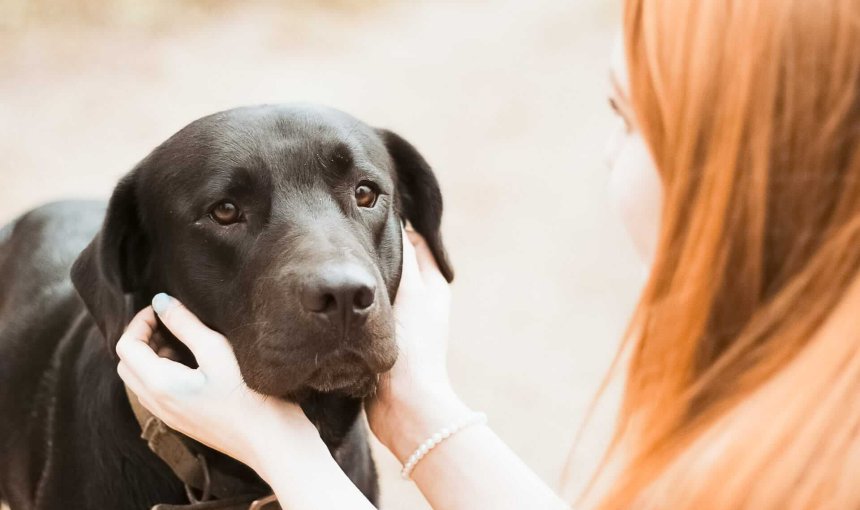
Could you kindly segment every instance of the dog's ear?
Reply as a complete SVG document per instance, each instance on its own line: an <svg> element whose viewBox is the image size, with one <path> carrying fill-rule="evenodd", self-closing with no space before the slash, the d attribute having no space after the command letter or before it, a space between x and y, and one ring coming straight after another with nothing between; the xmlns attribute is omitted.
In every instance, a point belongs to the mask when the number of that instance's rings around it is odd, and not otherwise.
<svg viewBox="0 0 860 510"><path fill-rule="evenodd" d="M397 183L397 191L396 206L401 217L409 221L415 230L424 237L437 263L441 272L448 282L452 282L454 275L442 239L440 230L443 207L443 200L438 182L430 166L417 150L408 142L397 134L380 128L378 131L394 163Z"/></svg>
<svg viewBox="0 0 860 510"><path fill-rule="evenodd" d="M71 268L72 282L106 339L112 351L134 310L129 293L138 288L148 257L149 247L139 218L136 191L136 172L132 171L119 182L109 202L102 228L92 241L81 253Z"/></svg>

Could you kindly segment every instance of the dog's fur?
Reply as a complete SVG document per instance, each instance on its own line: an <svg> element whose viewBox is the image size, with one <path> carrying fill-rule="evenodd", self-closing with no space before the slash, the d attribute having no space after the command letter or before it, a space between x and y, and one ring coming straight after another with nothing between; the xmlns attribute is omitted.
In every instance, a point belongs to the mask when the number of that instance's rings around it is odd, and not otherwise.
<svg viewBox="0 0 860 510"><path fill-rule="evenodd" d="M115 344L128 320L159 291L176 296L208 325L228 336L248 386L262 393L300 402L342 468L371 501L377 498L376 474L360 412L361 399L373 391L378 374L391 367L396 355L391 307L402 271L401 222L407 220L425 237L447 279L453 278L439 233L442 205L438 183L426 162L408 142L391 132L370 127L341 112L316 106L266 106L235 109L196 120L153 151L119 183L108 205L88 202L58 202L29 212L0 231L0 493L13 510L146 509L156 503L187 503L183 486L162 461L147 449L116 372ZM363 316L347 325L303 309L300 293L318 278L346 268L368 281L376 299ZM207 456L210 465L244 478L263 495L267 487L251 470L186 438L190 445ZM242 221L224 227L211 217L212 206L227 198L242 210ZM358 208L353 195L357 184L370 180L380 193L373 208ZM181 361L194 367L193 356L160 325L157 342L174 350Z"/></svg>

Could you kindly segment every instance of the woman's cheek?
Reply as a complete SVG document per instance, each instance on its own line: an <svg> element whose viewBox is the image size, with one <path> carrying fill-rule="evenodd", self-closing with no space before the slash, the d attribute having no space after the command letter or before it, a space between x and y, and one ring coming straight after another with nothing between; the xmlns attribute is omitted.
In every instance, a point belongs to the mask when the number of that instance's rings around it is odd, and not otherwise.
<svg viewBox="0 0 860 510"><path fill-rule="evenodd" d="M662 200L662 184L643 139L636 133L624 133L620 140L610 141L608 161L611 169L609 188L610 198L614 207L620 215L631 238L640 256L646 264L651 265L659 234L659 225Z"/></svg>
<svg viewBox="0 0 860 510"><path fill-rule="evenodd" d="M615 116L616 123L606 143L604 155L605 163L610 170L613 169L620 154L623 149L624 142L628 136L625 122L618 116Z"/></svg>

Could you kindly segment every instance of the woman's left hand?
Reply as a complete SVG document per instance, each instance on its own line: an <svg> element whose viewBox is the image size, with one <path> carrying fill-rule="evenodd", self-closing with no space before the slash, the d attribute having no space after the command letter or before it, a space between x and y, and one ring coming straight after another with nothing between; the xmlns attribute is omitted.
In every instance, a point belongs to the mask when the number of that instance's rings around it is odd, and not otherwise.
<svg viewBox="0 0 860 510"><path fill-rule="evenodd" d="M144 406L170 427L234 458L260 472L270 461L273 437L289 442L286 454L293 448L307 451L309 447L323 446L318 432L298 405L276 398L268 398L252 390L244 383L233 350L226 338L202 324L189 310L175 299L162 294L153 299L159 317L175 336L188 346L200 366L195 369L158 356L149 343L158 323L153 308L149 307L138 313L118 342L116 349L120 359L118 370L119 375Z"/></svg>

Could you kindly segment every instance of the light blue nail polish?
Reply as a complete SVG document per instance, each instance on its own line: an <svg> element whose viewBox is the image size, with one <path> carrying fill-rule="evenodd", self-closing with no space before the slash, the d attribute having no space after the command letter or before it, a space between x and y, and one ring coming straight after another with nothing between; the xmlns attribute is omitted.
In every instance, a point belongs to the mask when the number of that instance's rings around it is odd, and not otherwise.
<svg viewBox="0 0 860 510"><path fill-rule="evenodd" d="M173 304L173 300L170 296L165 293L158 293L152 300L152 307L155 312L160 315L167 311Z"/></svg>

